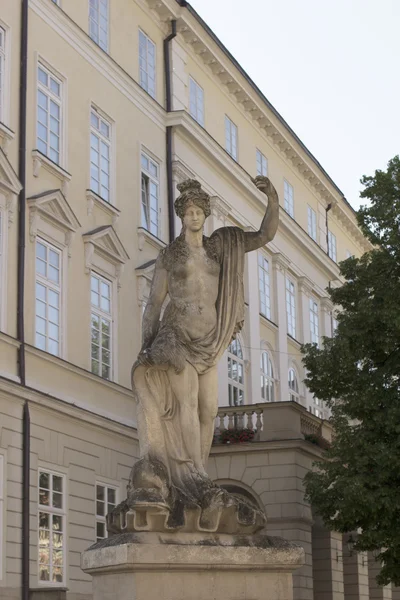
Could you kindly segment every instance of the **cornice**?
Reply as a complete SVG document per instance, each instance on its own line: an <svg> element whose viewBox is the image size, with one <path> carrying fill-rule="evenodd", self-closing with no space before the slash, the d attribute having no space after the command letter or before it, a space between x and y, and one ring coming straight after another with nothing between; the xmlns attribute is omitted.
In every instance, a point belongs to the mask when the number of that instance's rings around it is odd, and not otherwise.
<svg viewBox="0 0 400 600"><path fill-rule="evenodd" d="M253 202L257 209L264 215L265 209L265 195L258 191L251 181L250 176L239 164L235 162L219 144L200 126L190 116L186 111L174 111L167 116L167 124L175 126L177 132L181 132L196 148L197 152L203 151L208 159L215 165L219 166L229 174L229 178L234 181L235 185L240 186L247 199ZM310 254L313 258L326 273L329 280L339 278L339 268L299 225L281 208L280 213L280 226L283 233L293 240L296 245L300 245L306 252Z"/></svg>
<svg viewBox="0 0 400 600"><path fill-rule="evenodd" d="M364 237L358 227L355 218L348 216L349 207L343 197L326 174L320 170L317 163L306 152L280 116L274 113L250 85L243 76L196 19L188 11L176 6L169 0L146 0L148 6L159 18L163 23L172 19L177 19L177 30L189 51L204 64L211 75L227 92L236 102L244 113L268 139L275 147L282 156L298 173L302 179L325 205L331 204L334 208L333 213L347 229L363 250L369 250L373 247Z"/></svg>
<svg viewBox="0 0 400 600"><path fill-rule="evenodd" d="M32 388L23 386L7 378L0 378L0 390L3 394L7 394L21 403L27 401L44 410L54 412L58 415L62 414L69 417L75 421L84 422L88 425L104 430L122 435L134 440L138 439L136 429L130 426L125 424L100 415L89 410L48 394Z"/></svg>
<svg viewBox="0 0 400 600"><path fill-rule="evenodd" d="M298 288L300 292L306 294L304 295L310 296L312 293L314 285L312 281L307 277L306 276L302 276L297 279Z"/></svg>
<svg viewBox="0 0 400 600"><path fill-rule="evenodd" d="M274 253L272 256L272 262L274 267L279 271L283 273L288 269L291 263L291 261L281 253Z"/></svg>

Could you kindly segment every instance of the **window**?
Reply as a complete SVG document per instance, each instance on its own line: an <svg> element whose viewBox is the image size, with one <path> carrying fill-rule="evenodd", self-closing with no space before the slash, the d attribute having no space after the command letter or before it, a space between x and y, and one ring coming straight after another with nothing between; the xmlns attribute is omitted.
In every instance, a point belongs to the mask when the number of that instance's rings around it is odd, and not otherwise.
<svg viewBox="0 0 400 600"><path fill-rule="evenodd" d="M203 88L200 87L195 80L190 77L189 80L189 93L190 97L189 108L191 116L201 125L204 126L204 93Z"/></svg>
<svg viewBox="0 0 400 600"><path fill-rule="evenodd" d="M338 325L338 320L333 315L332 318L332 336L334 335L337 329Z"/></svg>
<svg viewBox="0 0 400 600"><path fill-rule="evenodd" d="M275 389L273 369L272 361L268 352L265 351L261 353L260 361L261 359L261 395L262 401L271 402L275 401Z"/></svg>
<svg viewBox="0 0 400 600"><path fill-rule="evenodd" d="M228 388L229 406L236 406L244 404L244 363L241 345L238 339L233 339L228 348Z"/></svg>
<svg viewBox="0 0 400 600"><path fill-rule="evenodd" d="M140 86L155 99L156 87L156 69L155 44L139 29L139 64Z"/></svg>
<svg viewBox="0 0 400 600"><path fill-rule="evenodd" d="M289 401L292 401L299 402L299 391L298 380L296 372L294 368L290 368L288 374L289 399Z"/></svg>
<svg viewBox="0 0 400 600"><path fill-rule="evenodd" d="M36 310L35 325L35 345L39 348L55 355L60 355L60 328L61 320L60 316L61 300L61 252L56 248L41 239L37 239L36 244L36 299L35 306Z"/></svg>
<svg viewBox="0 0 400 600"><path fill-rule="evenodd" d="M39 563L38 576L40 582L58 584L63 583L64 579L65 557L65 508L64 503L65 493L64 476L47 471L39 470L39 496L38 500L39 508Z"/></svg>
<svg viewBox="0 0 400 600"><path fill-rule="evenodd" d="M309 412L310 412L319 418L323 419L323 401L315 397L313 399L314 406L309 406Z"/></svg>
<svg viewBox="0 0 400 600"><path fill-rule="evenodd" d="M284 181L284 208L287 213L292 217L294 217L294 193L293 186L285 180Z"/></svg>
<svg viewBox="0 0 400 600"><path fill-rule="evenodd" d="M91 277L91 371L96 374L106 379L111 379L112 363L112 353L111 349L112 339L112 304L111 293L112 289L111 282L92 272Z"/></svg>
<svg viewBox="0 0 400 600"><path fill-rule="evenodd" d="M101 484L96 484L96 542L108 537L106 522L106 515L113 510L117 504L116 499L116 489L113 487Z"/></svg>
<svg viewBox="0 0 400 600"><path fill-rule="evenodd" d="M141 157L141 223L143 227L156 236L159 236L159 165L146 154L142 152Z"/></svg>
<svg viewBox="0 0 400 600"><path fill-rule="evenodd" d="M0 121L4 121L5 90L6 64L6 49L5 45L6 41L6 33L4 29L0 25Z"/></svg>
<svg viewBox="0 0 400 600"><path fill-rule="evenodd" d="M226 150L230 155L233 159L237 160L237 126L228 118L230 117L225 116L225 146Z"/></svg>
<svg viewBox="0 0 400 600"><path fill-rule="evenodd" d="M311 343L319 344L319 323L318 304L314 299L310 298L309 301L309 307L310 329L310 335Z"/></svg>
<svg viewBox="0 0 400 600"><path fill-rule="evenodd" d="M296 308L295 287L294 283L288 278L286 278L286 300L287 322L287 328L288 334L295 338L296 338Z"/></svg>
<svg viewBox="0 0 400 600"><path fill-rule="evenodd" d="M37 146L38 150L48 157L56 164L60 164L61 142L61 124L62 108L61 91L62 85L61 81L57 78L45 67L39 63L38 68L37 112Z"/></svg>
<svg viewBox="0 0 400 600"><path fill-rule="evenodd" d="M267 160L265 156L257 149L256 152L256 167L257 175L267 176Z"/></svg>
<svg viewBox="0 0 400 600"><path fill-rule="evenodd" d="M269 263L266 257L259 253L258 258L259 288L260 308L260 313L269 319L271 318L270 284L269 267Z"/></svg>
<svg viewBox="0 0 400 600"><path fill-rule="evenodd" d="M98 44L104 51L108 50L108 7L108 0L89 0L89 34L92 40Z"/></svg>
<svg viewBox="0 0 400 600"><path fill-rule="evenodd" d="M337 251L336 236L330 231L328 231L328 256L337 263Z"/></svg>
<svg viewBox="0 0 400 600"><path fill-rule="evenodd" d="M111 196L110 158L111 150L111 124L103 118L93 107L91 113L90 151L90 186L92 191L108 202L110 202Z"/></svg>
<svg viewBox="0 0 400 600"><path fill-rule="evenodd" d="M309 206L307 207L308 215L308 233L311 238L315 241L317 241L317 229L316 212Z"/></svg>
<svg viewBox="0 0 400 600"><path fill-rule="evenodd" d="M351 251L347 250L346 251L346 259L350 258L354 258L355 256Z"/></svg>

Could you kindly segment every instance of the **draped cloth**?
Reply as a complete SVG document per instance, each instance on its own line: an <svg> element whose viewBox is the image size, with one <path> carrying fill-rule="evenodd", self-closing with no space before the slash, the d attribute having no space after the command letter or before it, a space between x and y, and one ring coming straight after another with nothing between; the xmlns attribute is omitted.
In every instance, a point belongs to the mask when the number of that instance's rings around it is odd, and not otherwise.
<svg viewBox="0 0 400 600"><path fill-rule="evenodd" d="M182 387L187 383L183 369L189 363L199 375L205 374L216 365L233 338L242 329L244 318L244 294L243 283L244 261L244 231L236 227L225 227L214 231L208 242L216 241L219 254L220 271L218 294L216 304L216 328L204 337L192 340L180 326L178 315L166 309L157 334L151 345L151 356L157 356L157 364L148 368L141 367L141 375L134 378L133 388L138 405L138 429L141 457L155 458L163 463L167 470L169 478L169 483L186 492L188 483L195 475L191 449L186 447L182 436L179 402L171 387L168 373L171 368L176 372L182 370Z"/></svg>

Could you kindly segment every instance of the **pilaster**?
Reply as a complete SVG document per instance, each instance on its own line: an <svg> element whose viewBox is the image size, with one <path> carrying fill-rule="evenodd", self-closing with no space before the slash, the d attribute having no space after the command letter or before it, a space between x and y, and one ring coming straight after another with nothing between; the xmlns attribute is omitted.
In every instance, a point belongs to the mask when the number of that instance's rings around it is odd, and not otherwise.
<svg viewBox="0 0 400 600"><path fill-rule="evenodd" d="M286 301L286 295L285 282L286 272L290 262L282 253L275 253L272 259L275 282L274 288L276 297L275 306L276 306L278 330L278 358L279 380L279 395L277 394L277 400L285 401L288 400L288 355L287 332Z"/></svg>
<svg viewBox="0 0 400 600"><path fill-rule="evenodd" d="M314 584L314 600L344 600L343 561L342 534L326 529L320 518L316 518L312 531L313 574Z"/></svg>
<svg viewBox="0 0 400 600"><path fill-rule="evenodd" d="M379 573L381 569L380 563L376 561L374 556L372 552L368 552L368 564L369 586L369 600L392 600L392 585L384 586L379 586L376 581L376 578Z"/></svg>
<svg viewBox="0 0 400 600"><path fill-rule="evenodd" d="M344 586L345 600L369 600L368 562L368 558L366 553L350 553L348 546L348 540L351 534L345 534L343 537L343 566Z"/></svg>
<svg viewBox="0 0 400 600"><path fill-rule="evenodd" d="M246 273L248 297L248 333L250 366L248 376L250 380L250 385L248 388L250 392L249 403L256 403L261 402L260 385L260 348L261 344L260 337L260 329L258 279L258 257L257 252L250 252L246 254Z"/></svg>

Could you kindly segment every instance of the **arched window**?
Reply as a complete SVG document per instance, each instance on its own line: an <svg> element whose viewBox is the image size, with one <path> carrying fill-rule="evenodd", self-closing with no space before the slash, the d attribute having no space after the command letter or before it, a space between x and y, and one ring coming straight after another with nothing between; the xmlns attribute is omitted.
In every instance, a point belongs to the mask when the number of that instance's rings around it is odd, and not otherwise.
<svg viewBox="0 0 400 600"><path fill-rule="evenodd" d="M299 402L299 390L297 374L294 368L290 367L288 374L289 400L290 401L294 401Z"/></svg>
<svg viewBox="0 0 400 600"><path fill-rule="evenodd" d="M269 402L275 401L275 392L273 368L272 362L269 354L267 351L263 351L260 358L261 360L261 395L262 401Z"/></svg>
<svg viewBox="0 0 400 600"><path fill-rule="evenodd" d="M241 345L238 339L233 339L228 348L228 388L229 406L236 406L244 404L244 363Z"/></svg>

